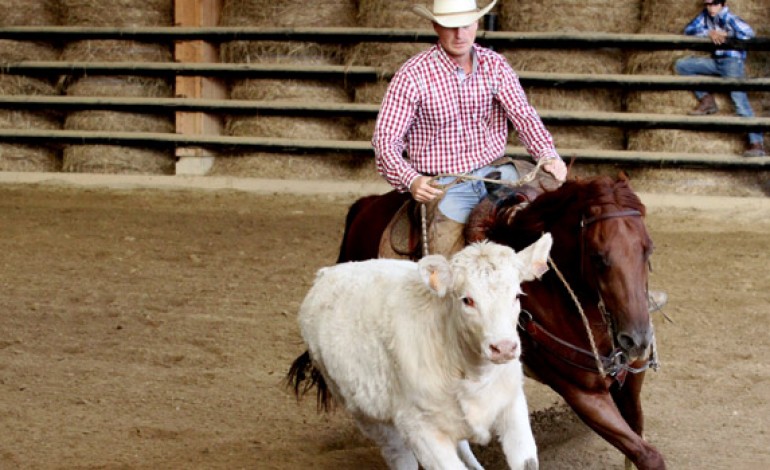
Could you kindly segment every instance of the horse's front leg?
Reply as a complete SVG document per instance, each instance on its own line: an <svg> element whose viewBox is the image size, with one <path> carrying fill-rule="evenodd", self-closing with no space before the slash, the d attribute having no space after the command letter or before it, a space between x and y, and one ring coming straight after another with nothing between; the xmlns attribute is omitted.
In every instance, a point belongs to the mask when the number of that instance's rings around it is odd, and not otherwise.
<svg viewBox="0 0 770 470"><path fill-rule="evenodd" d="M636 374L629 374L621 388L616 386L611 389L612 397L620 413L631 428L639 435L643 437L644 423L644 419L640 396L641 391L644 380L644 372Z"/></svg>
<svg viewBox="0 0 770 470"><path fill-rule="evenodd" d="M587 392L577 389L571 389L562 394L566 401L584 422L596 432L628 457L639 470L657 470L666 468L665 462L662 455L631 428L619 411L610 394L606 392Z"/></svg>

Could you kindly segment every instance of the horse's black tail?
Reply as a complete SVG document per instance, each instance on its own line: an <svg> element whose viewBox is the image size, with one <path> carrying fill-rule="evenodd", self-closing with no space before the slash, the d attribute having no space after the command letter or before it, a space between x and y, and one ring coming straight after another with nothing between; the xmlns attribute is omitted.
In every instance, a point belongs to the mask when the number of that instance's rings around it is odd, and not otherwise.
<svg viewBox="0 0 770 470"><path fill-rule="evenodd" d="M292 388L297 399L306 394L311 388L316 387L316 394L318 411L329 411L334 409L335 403L322 374L312 363L309 352L310 351L306 351L296 358L292 364L286 376L286 382L287 386Z"/></svg>

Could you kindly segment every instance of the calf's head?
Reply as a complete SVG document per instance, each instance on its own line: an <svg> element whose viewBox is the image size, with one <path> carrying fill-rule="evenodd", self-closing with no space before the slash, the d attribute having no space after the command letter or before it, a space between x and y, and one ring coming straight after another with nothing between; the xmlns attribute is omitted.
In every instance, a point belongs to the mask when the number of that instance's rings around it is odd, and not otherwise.
<svg viewBox="0 0 770 470"><path fill-rule="evenodd" d="M520 311L519 297L521 293L520 283L538 278L548 270L547 261L552 242L551 234L544 234L538 241L518 253L506 246L488 242L481 242L470 245L456 254L449 260L440 255L427 256L419 261L418 266L422 280L435 295L448 298L450 310L446 319L448 329L470 353L482 362L503 363L519 358L520 352L519 339L516 327Z"/></svg>

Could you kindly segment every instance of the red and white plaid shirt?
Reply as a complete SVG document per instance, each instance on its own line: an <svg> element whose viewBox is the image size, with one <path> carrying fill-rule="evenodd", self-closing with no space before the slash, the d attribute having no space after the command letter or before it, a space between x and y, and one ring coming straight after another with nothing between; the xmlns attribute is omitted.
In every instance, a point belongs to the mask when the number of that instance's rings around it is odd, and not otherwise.
<svg viewBox="0 0 770 470"><path fill-rule="evenodd" d="M372 141L378 170L392 186L401 191L408 191L411 184L420 174L461 173L472 171L493 162L504 154L508 132L507 119L511 120L523 143L534 160L542 158L558 157L551 135L545 128L538 114L528 102L517 76L504 57L488 49L473 44L474 70L466 76L459 65L438 45L409 59L394 76L385 95L377 120ZM406 146L408 161L402 157Z"/></svg>

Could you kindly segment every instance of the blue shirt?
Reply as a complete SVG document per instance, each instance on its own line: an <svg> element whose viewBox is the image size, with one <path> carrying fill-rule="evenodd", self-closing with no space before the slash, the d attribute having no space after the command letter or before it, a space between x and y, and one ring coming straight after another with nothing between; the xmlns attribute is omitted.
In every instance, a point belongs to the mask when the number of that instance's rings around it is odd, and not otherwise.
<svg viewBox="0 0 770 470"><path fill-rule="evenodd" d="M710 30L722 30L727 32L729 38L744 40L753 38L755 34L753 30L746 22L736 15L732 14L727 6L723 6L719 13L712 18L705 9L686 26L684 30L684 34L702 37L707 37ZM738 58L745 60L747 55L746 51L718 49L712 54L718 58L731 57Z"/></svg>

